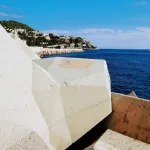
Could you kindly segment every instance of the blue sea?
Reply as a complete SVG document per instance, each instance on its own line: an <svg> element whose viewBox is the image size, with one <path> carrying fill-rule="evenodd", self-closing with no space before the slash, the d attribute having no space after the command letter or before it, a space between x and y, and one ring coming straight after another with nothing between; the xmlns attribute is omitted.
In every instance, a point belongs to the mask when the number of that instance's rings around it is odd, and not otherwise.
<svg viewBox="0 0 150 150"><path fill-rule="evenodd" d="M148 99L150 100L150 50L125 50L105 49L100 49L102 50L92 51L88 50L84 52L80 53L77 53L65 54L50 56L53 57L57 57L55 56L64 57L84 58L97 59L103 59L107 61L107 63L111 79L112 92L122 93L125 94L129 94L132 90L133 92L134 90L138 97Z"/></svg>

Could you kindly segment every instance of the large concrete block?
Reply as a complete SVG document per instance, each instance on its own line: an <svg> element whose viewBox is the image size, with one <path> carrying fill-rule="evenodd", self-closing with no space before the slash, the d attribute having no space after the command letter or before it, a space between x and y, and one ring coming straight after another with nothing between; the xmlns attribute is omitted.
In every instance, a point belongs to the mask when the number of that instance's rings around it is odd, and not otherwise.
<svg viewBox="0 0 150 150"><path fill-rule="evenodd" d="M50 141L49 136L48 127L32 94L32 61L21 48L4 29L0 26L0 117L19 126L23 126L25 128L37 133L40 137L48 146L50 145ZM11 125L8 124L3 130L4 135L3 136L4 140L6 138L8 134L12 136L10 140L5 142L13 142L16 138L21 138L16 136L12 135L10 129L11 129ZM14 125L13 130L14 130L18 127ZM0 143L2 139L3 138L1 138ZM0 126L2 123L1 121Z"/></svg>
<svg viewBox="0 0 150 150"><path fill-rule="evenodd" d="M8 33L0 26L0 67L0 84L2 88L2 90L6 90L7 89L9 94L13 94L14 89L17 89L21 92L19 93L18 91L18 94L26 93L27 96L30 92L32 83L32 62L30 59L20 48L14 41Z"/></svg>
<svg viewBox="0 0 150 150"><path fill-rule="evenodd" d="M113 93L112 94L112 104L113 112L109 118L108 119L108 128L115 131L139 140L150 144L150 101L142 99L121 94Z"/></svg>
<svg viewBox="0 0 150 150"><path fill-rule="evenodd" d="M66 149L70 144L71 146L71 139L67 124L65 118L64 111L61 99L59 92L59 89L57 84L53 79L44 69L37 65L38 64L33 63L33 93L35 98L44 117L48 125L49 129L50 140L52 145L57 149L60 150Z"/></svg>
<svg viewBox="0 0 150 150"><path fill-rule="evenodd" d="M54 145L56 149L64 149L76 141L111 113L111 101L110 80L108 71L106 63L104 60L100 60L61 58L51 58L49 59L44 59L39 61L35 60L33 72L33 90L34 96L49 127L50 135L53 141L52 145ZM57 130L61 131L56 134Z"/></svg>
<svg viewBox="0 0 150 150"><path fill-rule="evenodd" d="M108 129L100 138L97 142L94 147L94 150L148 150L150 149L150 145L134 139L118 133Z"/></svg>

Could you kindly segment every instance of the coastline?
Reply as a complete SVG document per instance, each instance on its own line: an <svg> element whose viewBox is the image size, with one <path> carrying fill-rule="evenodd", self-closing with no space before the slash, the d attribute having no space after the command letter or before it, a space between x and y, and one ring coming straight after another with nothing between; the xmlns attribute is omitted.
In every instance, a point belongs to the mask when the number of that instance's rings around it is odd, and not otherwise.
<svg viewBox="0 0 150 150"><path fill-rule="evenodd" d="M82 52L86 51L86 49L81 49L83 48L77 49L78 48L71 49L65 48L67 49L56 49L52 48L54 49L50 48L36 47L30 47L31 50L39 55L40 58L43 58L45 56L50 56L58 54L62 54L73 53L77 52L75 53ZM90 49L93 50L98 50L96 49Z"/></svg>

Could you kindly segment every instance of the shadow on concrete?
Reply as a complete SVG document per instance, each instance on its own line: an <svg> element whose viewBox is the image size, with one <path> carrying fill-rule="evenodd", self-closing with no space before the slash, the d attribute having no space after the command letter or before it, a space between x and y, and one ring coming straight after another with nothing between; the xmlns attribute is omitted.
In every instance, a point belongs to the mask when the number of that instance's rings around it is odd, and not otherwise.
<svg viewBox="0 0 150 150"><path fill-rule="evenodd" d="M106 123L107 121L107 116L105 119L98 124L87 133L76 142L73 144L68 148L65 150L83 150L98 140L101 136L107 129Z"/></svg>

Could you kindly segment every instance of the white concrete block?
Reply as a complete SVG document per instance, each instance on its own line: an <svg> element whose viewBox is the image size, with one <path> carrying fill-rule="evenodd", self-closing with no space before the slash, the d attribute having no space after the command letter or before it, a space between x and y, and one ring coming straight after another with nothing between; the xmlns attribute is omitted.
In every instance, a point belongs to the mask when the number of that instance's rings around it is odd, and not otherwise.
<svg viewBox="0 0 150 150"><path fill-rule="evenodd" d="M64 150L80 138L108 115L111 113L111 98L109 74L107 68L106 62L102 60L74 59L62 58L53 58L49 59L32 61L34 57L26 45L18 38L14 40L0 25L0 119L0 128L3 132L0 132L0 149L15 150L21 150L25 148L32 150L46 150L48 149L53 150L53 146L59 150Z"/></svg>
<svg viewBox="0 0 150 150"><path fill-rule="evenodd" d="M97 142L95 146L93 146L95 147L91 149L93 150L120 150L115 148L114 147L103 142L99 141L100 142Z"/></svg>
<svg viewBox="0 0 150 150"><path fill-rule="evenodd" d="M39 107L47 123L49 128L50 140L52 145L57 149L61 150L65 149L71 145L71 139L68 128L65 118L64 111L62 104L61 98L59 93L59 89L57 84L52 78L44 69L37 65L38 64L33 63L33 93L36 100L39 105Z"/></svg>
<svg viewBox="0 0 150 150"><path fill-rule="evenodd" d="M27 129L22 126L15 124L9 121L5 120L1 118L0 121L0 150L50 150L52 149L45 144L45 143L35 131L31 131L30 129Z"/></svg>
<svg viewBox="0 0 150 150"><path fill-rule="evenodd" d="M47 146L50 146L50 142L49 133L48 127L32 94L32 61L30 57L28 57L24 51L0 25L0 118L2 118L17 125L16 127L14 125L13 129L14 131L17 127L17 126L21 126L27 129L36 133L37 133ZM10 125L8 124L3 130L4 136L3 134L3 139L7 138L8 133L12 136L10 140L11 141L6 140L6 145L8 144L7 142L12 142L17 138L21 140L20 136L18 136L18 137L11 133L10 128L11 130L11 123ZM3 123L0 123L0 127L1 125Z"/></svg>
<svg viewBox="0 0 150 150"><path fill-rule="evenodd" d="M50 135L54 135L57 136L52 144L60 149L64 149L79 139L107 116L111 113L111 101L110 80L108 71L106 63L104 60L76 59L66 58L49 58L51 59L35 60L33 75L33 90L34 96L49 127ZM58 138L62 135L54 133L58 130L63 130L63 135L65 134L67 140L62 141L62 138ZM62 148L61 143L65 144ZM56 115L56 118L52 117ZM52 130L53 127L56 130ZM62 121L64 122L62 125Z"/></svg>

